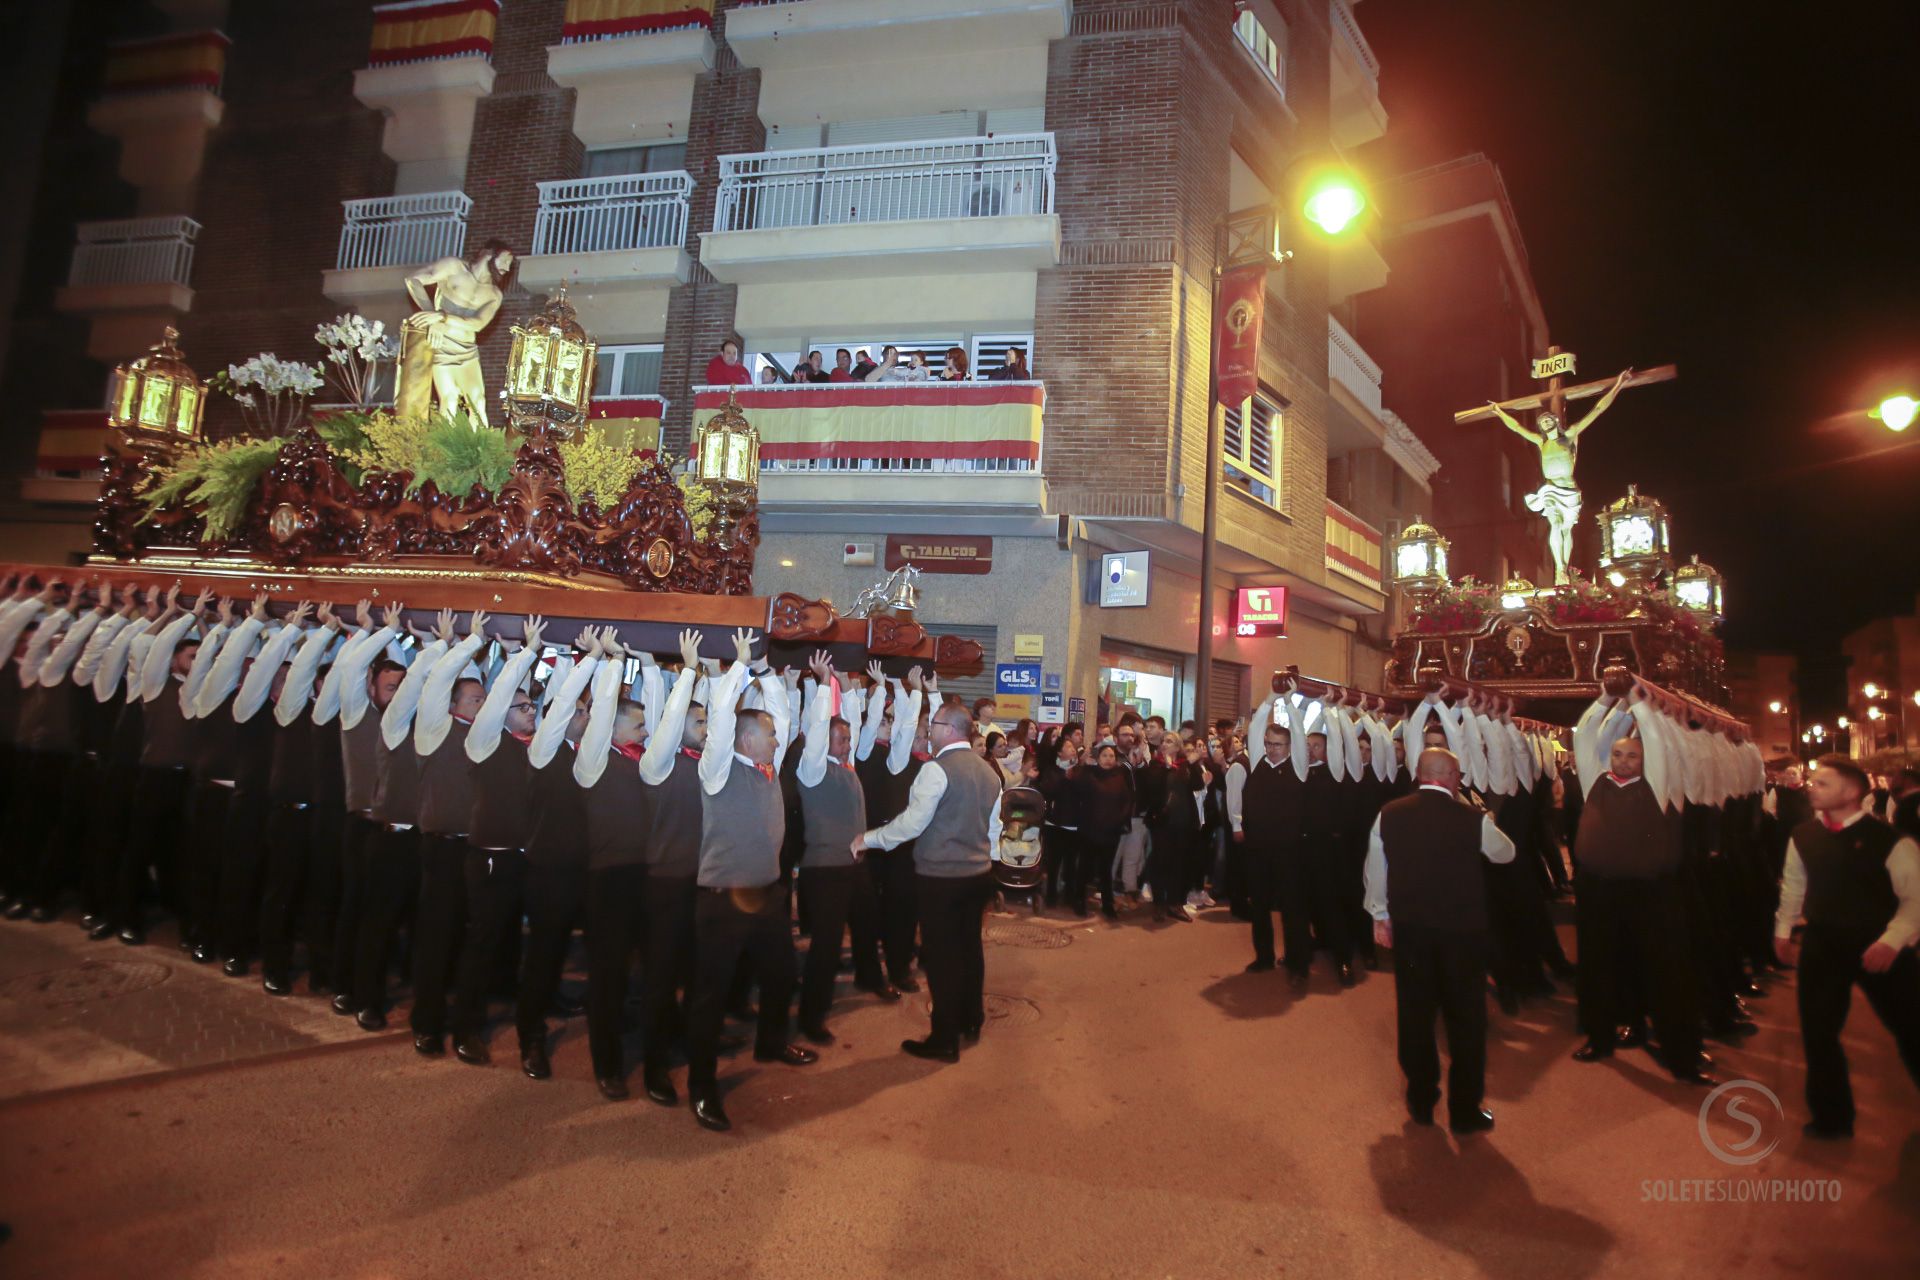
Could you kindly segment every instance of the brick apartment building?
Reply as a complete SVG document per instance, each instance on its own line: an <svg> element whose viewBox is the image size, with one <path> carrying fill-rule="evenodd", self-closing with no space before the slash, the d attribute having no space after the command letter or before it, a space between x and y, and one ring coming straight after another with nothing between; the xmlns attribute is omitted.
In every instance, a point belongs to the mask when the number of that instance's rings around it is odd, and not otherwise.
<svg viewBox="0 0 1920 1280"><path fill-rule="evenodd" d="M350 308L395 322L409 309L400 280L427 259L499 239L521 254L517 284L481 347L490 387L498 387L511 326L562 282L601 349L599 396L658 418L660 446L684 454L710 354L736 332L753 362L787 366L811 347L962 348L979 373L1024 347L1036 387L977 382L943 390L937 412L894 387L770 389L748 413L766 434L756 588L852 601L902 543L937 544L966 563L926 565L920 618L935 629L977 635L998 662L1031 657L1062 701L1115 692L1172 719L1192 715L1215 226L1228 211L1283 198L1295 159L1359 147L1384 131L1376 65L1346 0L967 0L815 0L737 5L726 0L309 0L296 6L154 1L58 6L34 30L53 66L41 105L50 124L25 235L7 359L3 554L73 557L86 543L86 428L96 427L108 369L177 324L188 359L205 374L262 350L313 360L313 326ZM1380 350L1355 315L1405 263L1406 226L1329 246L1289 219L1280 233L1295 257L1269 279L1258 397L1228 413L1211 712L1241 711L1276 666L1377 687L1390 620L1381 542L1417 511L1447 520L1446 450L1433 413L1510 389L1483 376L1383 405L1381 387L1413 389L1397 362L1421 363L1417 337ZM1234 590L1285 586L1290 606L1285 639L1235 635ZM1147 552L1145 604L1102 608L1099 587L1111 554ZM1535 301L1524 324L1499 330L1502 353L1544 338Z"/></svg>

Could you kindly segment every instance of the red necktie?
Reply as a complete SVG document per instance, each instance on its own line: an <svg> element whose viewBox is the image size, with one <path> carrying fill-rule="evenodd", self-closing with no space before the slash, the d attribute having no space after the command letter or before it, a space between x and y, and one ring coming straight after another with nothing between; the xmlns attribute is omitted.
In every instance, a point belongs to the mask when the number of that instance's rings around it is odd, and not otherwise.
<svg viewBox="0 0 1920 1280"><path fill-rule="evenodd" d="M1822 815L1821 820L1826 829L1832 832L1837 832L1843 829L1845 824L1843 823Z"/></svg>
<svg viewBox="0 0 1920 1280"><path fill-rule="evenodd" d="M770 782L776 781L776 776L774 771L770 766L762 765L755 765L759 772Z"/></svg>
<svg viewBox="0 0 1920 1280"><path fill-rule="evenodd" d="M644 749L641 743L629 743L625 744L614 744L613 748L614 752L636 762L641 759Z"/></svg>

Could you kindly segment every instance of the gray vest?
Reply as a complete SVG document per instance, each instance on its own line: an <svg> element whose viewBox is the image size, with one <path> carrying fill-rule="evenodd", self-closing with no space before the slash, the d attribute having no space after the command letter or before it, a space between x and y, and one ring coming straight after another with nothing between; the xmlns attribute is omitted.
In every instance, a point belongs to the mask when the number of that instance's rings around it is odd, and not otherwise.
<svg viewBox="0 0 1920 1280"><path fill-rule="evenodd" d="M663 878L689 878L697 875L701 860L704 822L703 790L698 775L699 759L683 751L676 754L671 774L658 786L647 789L647 805L650 822L650 838L646 856L650 875Z"/></svg>
<svg viewBox="0 0 1920 1280"><path fill-rule="evenodd" d="M937 877L955 878L987 873L991 867L988 833L990 815L1001 800L1002 787L995 769L970 749L953 749L938 755L924 767L941 769L947 776L947 786L927 827L915 841L914 856L917 873Z"/></svg>
<svg viewBox="0 0 1920 1280"><path fill-rule="evenodd" d="M777 779L768 779L759 770L736 759L720 792L716 796L702 789L702 833L697 882L702 888L764 888L781 880L780 851L784 834L785 812L781 789Z"/></svg>
<svg viewBox="0 0 1920 1280"><path fill-rule="evenodd" d="M430 756L421 758L418 812L422 831L433 835L466 836L470 830L474 797L473 766L464 750L469 724L455 718L439 748Z"/></svg>
<svg viewBox="0 0 1920 1280"><path fill-rule="evenodd" d="M389 750L383 737L376 735L375 752L378 780L373 809L375 819L381 823L398 826L417 825L419 818L419 794L420 762L410 731L398 748Z"/></svg>
<svg viewBox="0 0 1920 1280"><path fill-rule="evenodd" d="M371 815L379 791L379 770L377 754L379 739L379 714L370 709L352 730L342 728L339 734L346 810L351 813Z"/></svg>
<svg viewBox="0 0 1920 1280"><path fill-rule="evenodd" d="M865 801L862 785L854 770L829 761L821 782L815 787L800 786L804 824L805 848L801 866L806 867L839 867L852 865L851 843L865 831Z"/></svg>

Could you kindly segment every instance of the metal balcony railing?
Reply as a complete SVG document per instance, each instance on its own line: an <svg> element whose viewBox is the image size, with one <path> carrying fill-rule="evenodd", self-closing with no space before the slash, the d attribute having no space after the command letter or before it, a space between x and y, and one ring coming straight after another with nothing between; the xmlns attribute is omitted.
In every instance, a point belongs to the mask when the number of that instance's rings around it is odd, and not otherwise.
<svg viewBox="0 0 1920 1280"><path fill-rule="evenodd" d="M539 182L540 199L531 252L536 255L638 250L682 246L686 236L689 198L694 180L684 171L663 172Z"/></svg>
<svg viewBox="0 0 1920 1280"><path fill-rule="evenodd" d="M1341 383L1378 418L1382 412L1381 389L1382 371L1359 343L1332 315L1328 316L1328 371L1330 379Z"/></svg>
<svg viewBox="0 0 1920 1280"><path fill-rule="evenodd" d="M714 229L718 232L911 220L1008 216L1053 213L1056 153L1053 133L1034 133L722 156Z"/></svg>
<svg viewBox="0 0 1920 1280"><path fill-rule="evenodd" d="M189 285L196 237L201 227L193 218L174 216L80 223L76 228L76 241L68 282L72 286L170 283Z"/></svg>
<svg viewBox="0 0 1920 1280"><path fill-rule="evenodd" d="M1381 531L1329 498L1325 505L1325 562L1327 566L1378 590L1383 589L1382 562L1383 536Z"/></svg>
<svg viewBox="0 0 1920 1280"><path fill-rule="evenodd" d="M345 213L336 266L342 270L364 268L419 265L463 252L471 200L461 191L438 192L343 201Z"/></svg>
<svg viewBox="0 0 1920 1280"><path fill-rule="evenodd" d="M1330 10L1330 25L1337 39L1343 38L1354 53L1355 60L1362 69L1369 82L1377 85L1380 67L1378 60L1364 36L1352 10L1349 0L1329 0Z"/></svg>

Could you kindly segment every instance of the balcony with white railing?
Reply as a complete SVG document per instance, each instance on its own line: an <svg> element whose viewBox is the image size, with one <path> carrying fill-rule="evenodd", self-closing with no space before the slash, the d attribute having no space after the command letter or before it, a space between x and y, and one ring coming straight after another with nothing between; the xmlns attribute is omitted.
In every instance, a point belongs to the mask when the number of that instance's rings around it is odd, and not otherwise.
<svg viewBox="0 0 1920 1280"><path fill-rule="evenodd" d="M944 272L1029 272L1058 264L1060 223L1054 209L1055 145L1052 133L1033 133L721 156L714 229L703 237L702 261L718 279L730 282L865 278Z"/></svg>
<svg viewBox="0 0 1920 1280"><path fill-rule="evenodd" d="M612 6L601 0L569 0L561 42L547 47L547 73L557 84L577 90L572 131L589 147L629 144L647 137L686 137L695 77L714 68L715 48L711 34L711 0L629 0ZM641 138L635 138L636 122L645 127Z"/></svg>
<svg viewBox="0 0 1920 1280"><path fill-rule="evenodd" d="M397 0L375 6L367 66L354 73L354 97L386 116L381 149L396 163L396 191L423 192L463 182L476 102L492 91L495 73L491 59L501 0Z"/></svg>
<svg viewBox="0 0 1920 1280"><path fill-rule="evenodd" d="M430 262L463 253L471 201L463 192L454 190L343 201L344 217L334 269L323 273L323 292L337 303L366 311L371 317L396 319L405 312L404 276Z"/></svg>
<svg viewBox="0 0 1920 1280"><path fill-rule="evenodd" d="M1328 0L1331 32L1331 107L1330 126L1335 143L1344 148L1353 148L1383 136L1388 119L1379 98L1379 61L1364 37L1349 0Z"/></svg>
<svg viewBox="0 0 1920 1280"><path fill-rule="evenodd" d="M1350 332L1331 314L1327 320L1327 365L1329 390L1334 409L1327 421L1327 448L1330 455L1383 447L1386 432L1381 395L1382 370Z"/></svg>
<svg viewBox="0 0 1920 1280"><path fill-rule="evenodd" d="M743 65L767 69L804 69L937 55L943 57L1045 44L1066 34L1071 0L777 0L771 3L738 6L726 15L726 40Z"/></svg>
<svg viewBox="0 0 1920 1280"><path fill-rule="evenodd" d="M110 311L163 309L184 312L190 308L192 298L191 277L195 240L201 228L191 217L174 216L80 223L76 228L76 241L66 286L60 290L55 305L62 311L92 313Z"/></svg>
<svg viewBox="0 0 1920 1280"><path fill-rule="evenodd" d="M667 290L689 279L691 267L685 247L693 179L684 170L539 182L540 201L530 255L521 260L520 283L538 294L563 284L593 285L571 299L590 331L629 334L663 332Z"/></svg>
<svg viewBox="0 0 1920 1280"><path fill-rule="evenodd" d="M1045 385L1032 382L904 382L695 387L693 421L697 428L734 397L760 434L760 503L762 510L897 509L897 504L916 504L928 511L943 507L1038 512L1044 508L1046 488L1041 468Z"/></svg>
<svg viewBox="0 0 1920 1280"><path fill-rule="evenodd" d="M1382 531L1330 499L1325 503L1325 565L1330 573L1360 584L1374 592L1384 592Z"/></svg>

